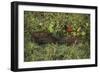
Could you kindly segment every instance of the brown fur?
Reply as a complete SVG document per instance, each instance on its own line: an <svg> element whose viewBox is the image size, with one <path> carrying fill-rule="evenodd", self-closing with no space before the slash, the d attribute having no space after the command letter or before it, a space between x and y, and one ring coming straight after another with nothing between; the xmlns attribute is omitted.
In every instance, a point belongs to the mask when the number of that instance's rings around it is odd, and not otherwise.
<svg viewBox="0 0 100 73"><path fill-rule="evenodd" d="M60 44L67 43L69 45L71 45L79 43L79 38L71 36L70 37L66 36L67 37L62 37L56 38L58 37L53 37L51 33L45 32L33 32L32 35L32 41L37 42L35 43L41 44L52 43L56 43Z"/></svg>

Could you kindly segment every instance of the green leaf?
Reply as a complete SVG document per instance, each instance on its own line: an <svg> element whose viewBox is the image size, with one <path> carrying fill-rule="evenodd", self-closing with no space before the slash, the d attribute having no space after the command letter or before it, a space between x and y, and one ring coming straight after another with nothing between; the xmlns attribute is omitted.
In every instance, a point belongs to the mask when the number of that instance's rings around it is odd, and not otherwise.
<svg viewBox="0 0 100 73"><path fill-rule="evenodd" d="M53 28L54 25L52 24L50 24L48 28L49 32L53 32L54 31Z"/></svg>
<svg viewBox="0 0 100 73"><path fill-rule="evenodd" d="M74 35L72 36L76 36L77 35L76 32L71 33Z"/></svg>
<svg viewBox="0 0 100 73"><path fill-rule="evenodd" d="M86 26L89 26L88 22L87 24L86 22Z"/></svg>
<svg viewBox="0 0 100 73"><path fill-rule="evenodd" d="M83 31L81 34L84 36L86 33Z"/></svg>

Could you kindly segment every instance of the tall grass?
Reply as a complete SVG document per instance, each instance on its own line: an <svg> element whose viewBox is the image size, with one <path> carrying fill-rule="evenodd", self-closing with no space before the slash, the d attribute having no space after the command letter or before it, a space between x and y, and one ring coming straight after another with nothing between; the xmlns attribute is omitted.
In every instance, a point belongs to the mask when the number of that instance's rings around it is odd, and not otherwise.
<svg viewBox="0 0 100 73"><path fill-rule="evenodd" d="M78 44L74 45L76 44L68 46L66 45L68 44L56 44L58 43L55 44L51 43L49 44L39 45L33 42L30 42L25 45L24 56L24 61L28 62L31 61L40 61L55 60L63 60L78 59L85 59L90 58L90 45L89 47L88 43L83 43L85 44L81 43Z"/></svg>

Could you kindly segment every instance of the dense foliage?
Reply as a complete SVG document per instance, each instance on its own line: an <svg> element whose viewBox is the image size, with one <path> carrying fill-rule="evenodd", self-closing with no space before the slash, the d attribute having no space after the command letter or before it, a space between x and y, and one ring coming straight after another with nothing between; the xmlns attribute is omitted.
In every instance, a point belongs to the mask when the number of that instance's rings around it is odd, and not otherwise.
<svg viewBox="0 0 100 73"><path fill-rule="evenodd" d="M25 11L24 14L24 49L25 47L24 52L24 61L34 61L51 60L55 60L72 59L85 59L90 57L90 15L88 14L71 13L65 13L49 12L39 12ZM33 41L31 41L32 37L31 37L33 32L40 32L38 31L52 33L53 36L58 37L66 36L67 37L73 37L73 36L78 38L79 43L77 45L75 42L70 45L66 45L69 43L60 44L56 43L49 43L41 45L40 45ZM73 31L69 32L68 33L67 27L69 25L72 27L69 29Z"/></svg>

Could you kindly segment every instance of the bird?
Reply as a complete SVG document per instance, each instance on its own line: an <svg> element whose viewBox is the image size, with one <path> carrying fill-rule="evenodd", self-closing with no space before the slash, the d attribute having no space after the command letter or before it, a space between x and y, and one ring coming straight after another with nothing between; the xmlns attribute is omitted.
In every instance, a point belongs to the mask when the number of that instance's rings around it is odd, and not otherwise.
<svg viewBox="0 0 100 73"><path fill-rule="evenodd" d="M72 32L73 30L71 24L68 24L66 28L67 33L68 32Z"/></svg>

